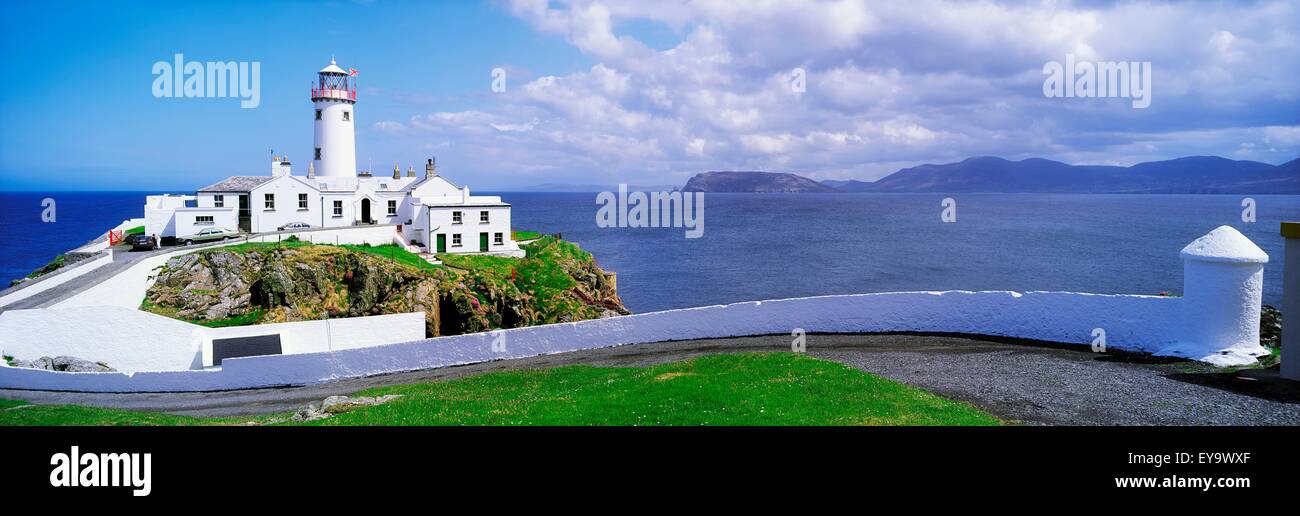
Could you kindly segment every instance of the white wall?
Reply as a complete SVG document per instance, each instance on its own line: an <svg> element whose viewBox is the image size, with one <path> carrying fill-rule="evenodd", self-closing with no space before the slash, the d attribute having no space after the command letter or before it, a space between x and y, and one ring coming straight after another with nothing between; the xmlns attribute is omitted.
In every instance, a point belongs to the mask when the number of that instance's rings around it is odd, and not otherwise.
<svg viewBox="0 0 1300 516"><path fill-rule="evenodd" d="M352 226L336 228L293 231L278 234L251 236L247 241L260 242L276 242L295 235L301 240L313 243L328 244L352 244L359 245L363 244L378 245L392 244L397 233L395 227L390 225L366 225L364 226ZM244 242L243 238L237 242Z"/></svg>
<svg viewBox="0 0 1300 516"><path fill-rule="evenodd" d="M0 307L4 306L40 293L62 284L110 263L113 259L111 249L102 255L91 259L76 263L68 267L62 268L51 273L34 280L29 280L30 284L21 285L16 289L0 297Z"/></svg>
<svg viewBox="0 0 1300 516"><path fill-rule="evenodd" d="M182 371L212 365L211 346L213 339L260 335L279 334L284 355L351 349L423 339L425 334L425 313L419 312L317 321L307 321L220 328L209 328L130 308L106 306L69 309L12 310L0 313L0 348L4 354L24 360L32 360L45 356L67 355L105 363L120 371Z"/></svg>
<svg viewBox="0 0 1300 516"><path fill-rule="evenodd" d="M144 209L145 233L150 235L171 236L176 236L175 218L174 211L180 208L184 208L186 201L197 200L195 196L165 195L146 196L146 201Z"/></svg>
<svg viewBox="0 0 1300 516"><path fill-rule="evenodd" d="M892 293L830 296L744 303L677 310L430 339L355 349L295 355L253 357L225 360L220 371L143 372L130 376L108 373L56 373L0 367L0 388L59 389L103 392L216 390L311 384L346 378L637 343L763 334L789 334L795 327L810 332L867 332L922 331L993 335L1082 344L1091 342L1093 328L1105 328L1109 347L1137 351L1158 351L1180 340L1181 298L1046 292L977 292L953 291ZM505 335L506 352L493 352L492 341L498 335Z"/></svg>
<svg viewBox="0 0 1300 516"><path fill-rule="evenodd" d="M250 194L249 201L252 232L275 232L280 226L293 222L303 222L315 227L320 227L320 209L319 192L299 179L291 176L281 176L256 187ZM265 196L268 194L274 195L275 206L272 211L265 208ZM307 195L306 208L300 208L299 195Z"/></svg>
<svg viewBox="0 0 1300 516"><path fill-rule="evenodd" d="M436 250L436 234L447 234L447 253L480 253L479 234L485 232L489 234L489 252L515 250L519 249L511 237L510 206L439 205L428 207L424 224L425 232L428 236L426 244L431 252ZM462 246L457 248L453 245L455 233L462 235ZM489 212L489 223L480 223L480 211ZM503 245L494 245L494 234L500 232L503 237ZM453 222L453 214L456 210L462 213L462 222L458 224ZM415 238L416 233L411 231L408 238Z"/></svg>
<svg viewBox="0 0 1300 516"><path fill-rule="evenodd" d="M67 355L108 364L120 371L183 370L199 366L199 340L203 327L138 310L123 307L103 306L68 309L47 309L13 310L0 313L0 348L7 355L26 360L33 360L45 356Z"/></svg>
<svg viewBox="0 0 1300 516"><path fill-rule="evenodd" d="M238 223L237 208L233 207L197 207L193 208L180 208L174 211L174 234L162 234L158 236L172 236L183 238L196 235L201 230L212 228L221 228L234 231L239 229ZM199 223L199 217L212 217L212 223Z"/></svg>
<svg viewBox="0 0 1300 516"><path fill-rule="evenodd" d="M423 312L407 313L313 321L303 321L245 326L205 329L202 339L203 365L207 367L213 366L212 343L213 339L279 334L283 354L298 354L339 350L418 340L425 337L426 318Z"/></svg>

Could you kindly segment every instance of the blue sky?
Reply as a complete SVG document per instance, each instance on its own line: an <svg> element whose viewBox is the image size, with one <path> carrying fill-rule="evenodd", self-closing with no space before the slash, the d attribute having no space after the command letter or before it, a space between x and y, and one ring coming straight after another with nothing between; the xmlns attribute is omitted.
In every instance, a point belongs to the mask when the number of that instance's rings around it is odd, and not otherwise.
<svg viewBox="0 0 1300 516"><path fill-rule="evenodd" d="M553 183L679 184L697 171L724 169L792 171L820 179L874 179L905 166L990 154L1016 158L1038 156L1076 163L1127 163L1207 153L1277 163L1300 157L1300 92L1293 69L1300 60L1297 7L1288 2L1207 3L1049 2L885 2L768 0L752 2L413 2L376 0L372 2L68 3L5 2L0 8L0 41L9 74L0 96L0 190L109 189L187 191L230 175L265 174L271 148L294 159L302 172L312 148L310 82L331 57L360 71L357 165L383 172L437 155L443 172L480 190ZM1069 53L1091 60L1152 61L1155 87L1151 109L1135 110L1123 99L1047 99L1041 94L1042 66ZM196 61L260 61L261 105L241 110L238 100L154 98L151 67L177 53ZM793 68L806 70L808 91L792 95L787 80ZM490 71L497 66L508 70L508 91L492 93Z"/></svg>

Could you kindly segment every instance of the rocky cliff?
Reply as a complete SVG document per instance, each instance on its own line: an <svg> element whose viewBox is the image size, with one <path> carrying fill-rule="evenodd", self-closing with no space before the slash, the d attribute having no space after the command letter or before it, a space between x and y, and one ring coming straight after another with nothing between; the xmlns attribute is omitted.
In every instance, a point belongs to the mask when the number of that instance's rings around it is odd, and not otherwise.
<svg viewBox="0 0 1300 516"><path fill-rule="evenodd" d="M246 244L197 252L174 258L159 270L156 283L148 290L142 309L209 326L266 323L424 311L428 337L628 314L614 288L613 275L601 270L589 254L570 243L547 237L527 247L528 258L520 259L485 256L452 256L445 266L420 265L417 257L406 254L406 260L392 258L395 254L375 248L349 248L321 245Z"/></svg>

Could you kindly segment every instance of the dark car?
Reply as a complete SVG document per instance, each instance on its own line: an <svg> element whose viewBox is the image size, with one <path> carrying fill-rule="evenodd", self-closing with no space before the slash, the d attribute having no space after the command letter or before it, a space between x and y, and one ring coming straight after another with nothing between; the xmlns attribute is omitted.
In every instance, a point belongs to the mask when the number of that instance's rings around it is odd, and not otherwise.
<svg viewBox="0 0 1300 516"><path fill-rule="evenodd" d="M137 233L127 236L124 240L124 242L132 247L132 250L152 250L158 248L158 242L150 235L142 233Z"/></svg>

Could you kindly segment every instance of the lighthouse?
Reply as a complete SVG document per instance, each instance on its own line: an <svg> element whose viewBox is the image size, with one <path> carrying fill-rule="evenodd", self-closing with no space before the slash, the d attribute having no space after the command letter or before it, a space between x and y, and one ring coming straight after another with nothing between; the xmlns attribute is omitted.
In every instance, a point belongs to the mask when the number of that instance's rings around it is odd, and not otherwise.
<svg viewBox="0 0 1300 516"><path fill-rule="evenodd" d="M356 94L355 86L350 79L352 74L340 68L332 58L330 64L318 72L318 82L311 90L311 97L314 104L314 152L313 163L318 178L357 177L354 130Z"/></svg>

